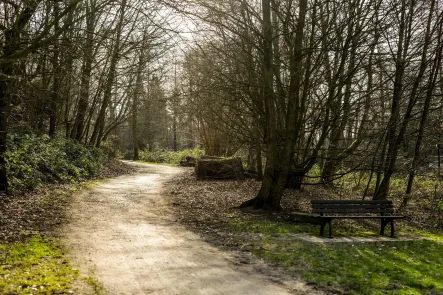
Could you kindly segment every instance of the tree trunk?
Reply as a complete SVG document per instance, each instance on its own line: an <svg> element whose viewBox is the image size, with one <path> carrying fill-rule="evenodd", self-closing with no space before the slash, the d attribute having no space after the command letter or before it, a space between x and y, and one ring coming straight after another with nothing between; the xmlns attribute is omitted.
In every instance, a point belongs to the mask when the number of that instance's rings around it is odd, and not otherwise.
<svg viewBox="0 0 443 295"><path fill-rule="evenodd" d="M173 151L176 152L177 150L177 118L174 110L174 113L172 117L173 124L172 128L173 136ZM220 151L216 151L215 154L221 154Z"/></svg>
<svg viewBox="0 0 443 295"><path fill-rule="evenodd" d="M92 69L93 57L94 34L95 26L95 17L96 9L94 5L94 1L87 0L86 3L86 38L84 47L82 71L81 72L81 80L79 100L77 110L77 112L73 128L72 129L70 137L80 142L84 133L86 115L88 106L90 87L90 82Z"/></svg>
<svg viewBox="0 0 443 295"><path fill-rule="evenodd" d="M402 142L403 142L407 127L412 117L412 111L418 99L418 95L417 93L428 64L427 57L428 49L430 41L430 25L432 14L432 12L430 12L427 29L426 28L425 39L423 46L419 70L414 80L409 98L407 107L402 119L397 136L395 132L396 128L392 125L388 125L388 135L389 143L387 155L387 168L383 179L377 192L374 197L376 199L385 199L388 195L390 179L395 171L395 166L398 152ZM396 67L396 75L394 87L393 110L395 102L397 116L398 118L400 99L401 99L403 83L402 79L405 68L405 57L408 50L409 43L411 36L412 17L414 12L414 7L415 1L411 1L410 6L408 9L409 14L407 34L403 50L403 54L401 58L401 64L398 68ZM400 75L399 80L397 80L397 75ZM399 69L401 73L397 73L397 69ZM392 121L397 123L399 119ZM403 38L399 38L399 44L402 39ZM402 7L404 11L407 7Z"/></svg>
<svg viewBox="0 0 443 295"><path fill-rule="evenodd" d="M135 94L133 99L132 112L132 135L133 155L133 160L135 161L139 160L138 140L137 129L137 114L138 100L138 96L139 95Z"/></svg>
<svg viewBox="0 0 443 295"><path fill-rule="evenodd" d="M273 36L271 18L271 9L269 0L262 0L263 14L263 52L264 56L263 67L263 72L264 86L263 95L265 112L266 134L266 166L261 187L259 192L256 197L240 205L240 207L250 207L277 210L281 209L281 200L285 188L293 154L298 119L301 114L296 113L301 111L302 102L300 96L300 90L302 78L302 53L304 28L307 5L307 0L300 0L299 12L293 51L293 57L290 65L291 75L287 102L287 106L281 105L286 111L284 122L282 122L284 127L280 127L282 124L277 124L276 109L274 100L273 79L273 51L272 46ZM279 134L282 138L278 139Z"/></svg>
<svg viewBox="0 0 443 295"><path fill-rule="evenodd" d="M70 138L72 126L70 115L71 106L73 95L72 97L73 82L72 84L74 73L74 58L73 54L68 54L63 60L63 66L61 67L62 73L62 78L64 102L64 112L65 134L65 138ZM69 48L74 44L73 38L74 34L72 30L68 33L64 35L63 39L68 40L64 45L64 49Z"/></svg>
<svg viewBox="0 0 443 295"><path fill-rule="evenodd" d="M138 121L138 115L139 99L142 94L143 90L143 85L142 81L143 75L142 75L145 64L145 35L144 35L140 50L138 66L137 67L137 74L133 99L132 104L132 135L133 143L132 141L133 147L133 160L139 160L138 141L137 127Z"/></svg>
<svg viewBox="0 0 443 295"><path fill-rule="evenodd" d="M3 73L0 77L0 192L7 192L8 188L8 183L6 166L5 155L7 148L7 139L8 125L7 118L8 120L9 97L9 90L8 86L11 81L7 77L11 76L13 72L13 64L9 62L0 65L0 73Z"/></svg>
<svg viewBox="0 0 443 295"><path fill-rule="evenodd" d="M262 180L263 178L263 167L262 154L262 150L260 145L256 147L256 164L257 176L257 180Z"/></svg>
<svg viewBox="0 0 443 295"><path fill-rule="evenodd" d="M107 80L103 96L103 101L99 111L98 117L94 127L93 133L90 140L90 144L100 148L103 137L104 133L104 127L106 119L106 113L111 100L112 88L115 78L116 74L116 70L117 64L119 60L120 47L120 43L127 0L122 0L121 8L120 10L119 21L116 28L116 33L115 42L112 49L110 65L107 77Z"/></svg>
<svg viewBox="0 0 443 295"><path fill-rule="evenodd" d="M57 115L57 111L59 103L60 97L60 75L60 64L59 57L60 53L59 42L58 38L54 40L53 51L52 65L53 75L53 83L52 87L51 98L49 108L49 128L48 135L52 138L56 137ZM55 31L59 31L59 9L58 2L54 1L53 5L54 21L54 27Z"/></svg>
<svg viewBox="0 0 443 295"><path fill-rule="evenodd" d="M349 22L346 37L342 46L340 62L338 68L331 71L331 67L329 64L329 57L325 56L326 67L328 71L329 96L328 100L331 101L331 132L327 154L322 171L322 179L325 184L332 183L336 171L340 162L339 155L339 142L343 137L343 133L349 119L352 79L355 73L356 53L359 37L358 17L355 12L357 9L355 4L351 0L349 4ZM325 47L325 52L328 53L330 45L323 41L322 43ZM346 71L345 69L346 61L349 55L349 63ZM343 98L342 90L345 86L345 92Z"/></svg>
<svg viewBox="0 0 443 295"><path fill-rule="evenodd" d="M398 120L399 122L400 103L403 91L403 77L405 69L405 53L407 52L407 48L405 44L406 24L406 0L402 0L400 16L399 33L399 39L397 44L397 48L395 69L394 86L391 107L391 113L386 133L386 141L388 145L386 156L386 165L383 177L379 186L374 195L374 200L379 200L386 199L388 194L390 183L390 179L394 172L398 148L396 144L397 139L396 135Z"/></svg>
<svg viewBox="0 0 443 295"><path fill-rule="evenodd" d="M403 199L402 206L406 207L408 203L410 195L412 191L412 187L415 175L415 169L419 162L421 151L421 147L423 140L425 127L429 111L431 100L438 76L443 52L442 48L441 39L442 22L440 22L440 32L438 36L439 44L436 55L437 57L434 61L433 65L430 72L424 105L419 125L418 133L414 151L414 155L409 174L408 179L407 187L405 195ZM430 31L431 21L435 3L435 0L431 1L431 7L429 13L425 41L427 45L429 43L430 35ZM422 69L425 65L423 64L427 63L426 58L426 54L427 46L425 46L423 53L422 60ZM420 81L417 81L417 88Z"/></svg>

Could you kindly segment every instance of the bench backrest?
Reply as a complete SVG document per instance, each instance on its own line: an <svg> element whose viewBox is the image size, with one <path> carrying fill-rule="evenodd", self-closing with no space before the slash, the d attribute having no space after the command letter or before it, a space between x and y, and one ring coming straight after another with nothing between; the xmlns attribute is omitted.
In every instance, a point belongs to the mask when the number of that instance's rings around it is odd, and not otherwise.
<svg viewBox="0 0 443 295"><path fill-rule="evenodd" d="M322 215L326 213L327 214L348 214L367 213L390 214L394 213L392 201L388 200L311 200L312 212Z"/></svg>

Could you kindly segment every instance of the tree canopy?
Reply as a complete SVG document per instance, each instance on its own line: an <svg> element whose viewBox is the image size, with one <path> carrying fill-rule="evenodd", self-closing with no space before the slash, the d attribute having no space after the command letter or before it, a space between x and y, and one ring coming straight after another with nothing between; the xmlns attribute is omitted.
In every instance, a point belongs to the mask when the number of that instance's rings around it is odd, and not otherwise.
<svg viewBox="0 0 443 295"><path fill-rule="evenodd" d="M340 1L304 0L220 1L198 0L176 1L103 0L23 1L10 0L0 3L0 190L6 191L8 182L4 156L8 134L48 134L51 138L66 137L97 148L109 141L136 160L140 149L152 151L164 149L177 150L200 147L209 155L243 157L249 170L255 171L262 184L258 195L242 205L279 210L284 189L294 180L299 188L307 182L333 186L344 174L357 172L367 174L367 183L361 197L388 198L391 178L399 174L407 180L403 205L408 204L416 175L433 169L439 173L439 158L443 121L443 85L442 62L443 6L439 0L362 0Z"/></svg>

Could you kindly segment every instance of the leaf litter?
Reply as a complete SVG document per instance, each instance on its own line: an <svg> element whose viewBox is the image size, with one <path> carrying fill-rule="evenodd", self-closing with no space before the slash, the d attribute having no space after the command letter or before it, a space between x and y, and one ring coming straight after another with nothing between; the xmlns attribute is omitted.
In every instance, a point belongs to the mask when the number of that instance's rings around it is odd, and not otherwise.
<svg viewBox="0 0 443 295"><path fill-rule="evenodd" d="M82 186L81 182L74 184L58 184L44 185L38 189L17 195L0 195L0 244L14 242L24 241L36 235L51 237L56 237L56 230L67 218L66 214L71 201L71 197L78 188ZM135 172L134 168L118 161L110 161L108 164L94 179L102 179Z"/></svg>

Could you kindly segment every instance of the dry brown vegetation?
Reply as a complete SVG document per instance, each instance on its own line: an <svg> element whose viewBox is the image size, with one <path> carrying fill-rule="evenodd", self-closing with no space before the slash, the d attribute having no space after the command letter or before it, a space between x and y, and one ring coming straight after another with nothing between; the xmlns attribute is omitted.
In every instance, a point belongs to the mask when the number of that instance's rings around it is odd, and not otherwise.
<svg viewBox="0 0 443 295"><path fill-rule="evenodd" d="M0 243L21 241L37 234L44 236L54 236L56 233L56 229L60 226L67 215L66 215L72 195L77 189L84 186L84 184L47 185L33 191L18 195L4 196L0 196ZM133 168L119 161L110 161L108 165L95 179L102 179L134 172Z"/></svg>

